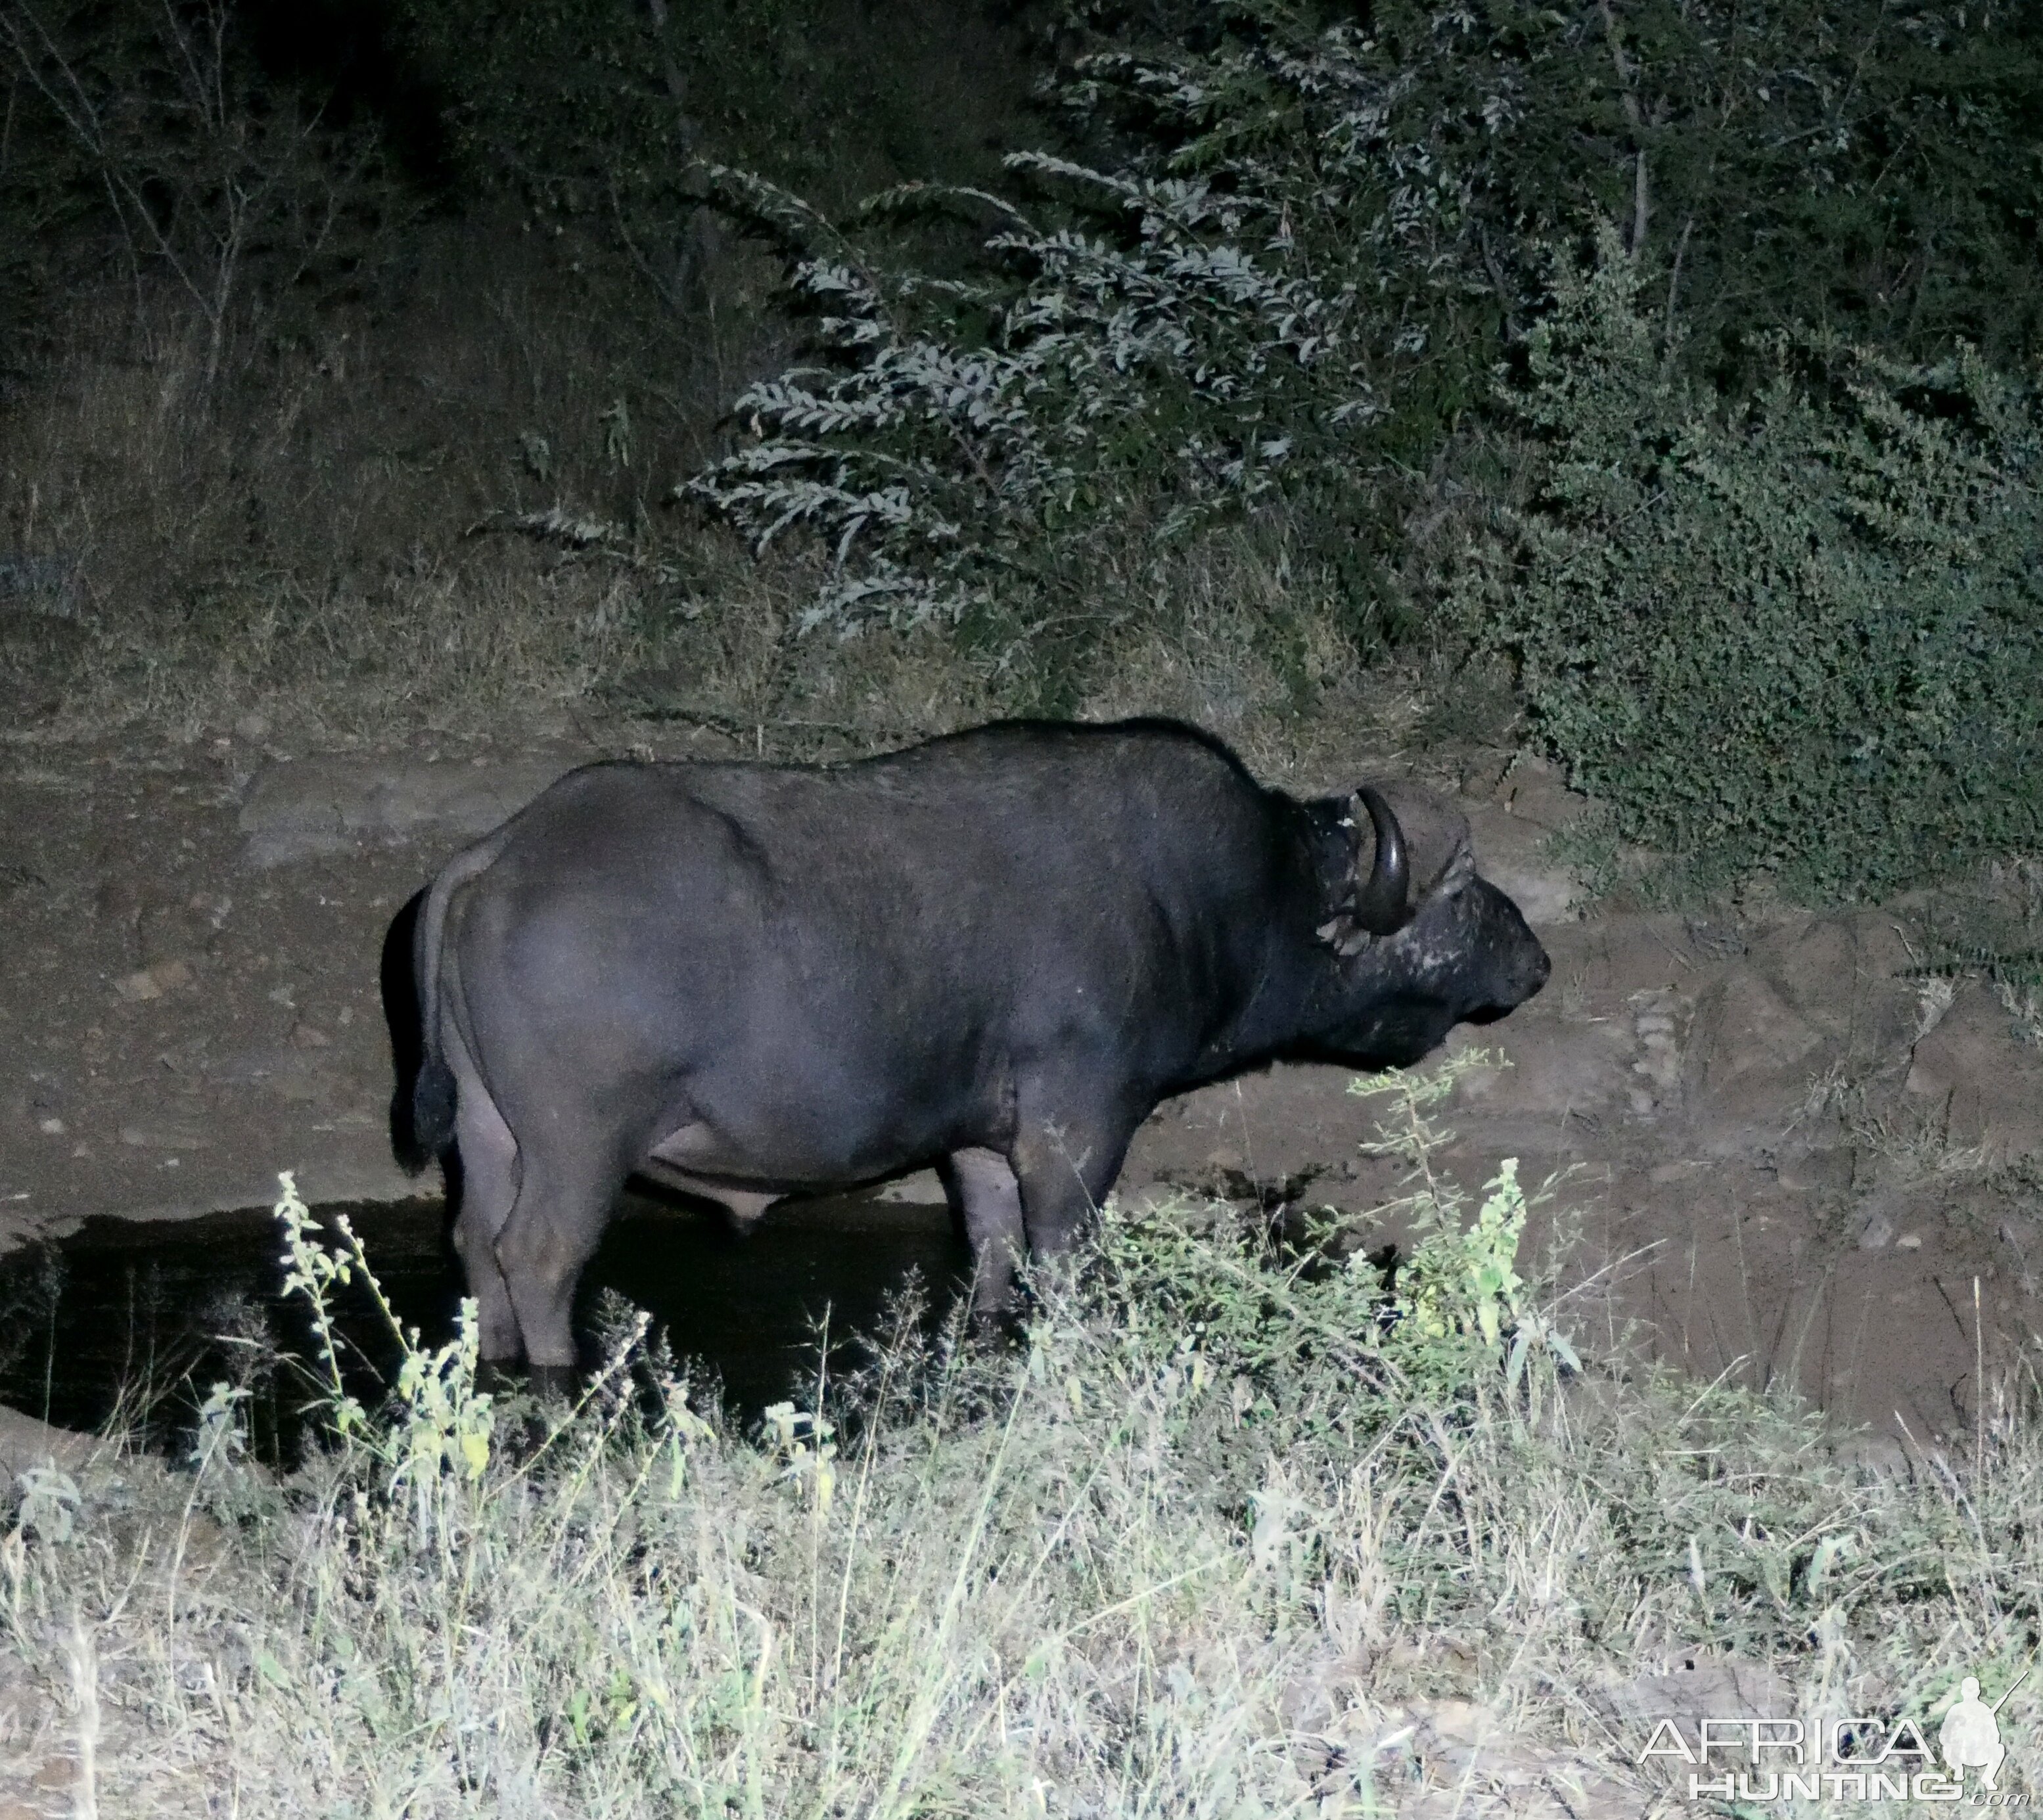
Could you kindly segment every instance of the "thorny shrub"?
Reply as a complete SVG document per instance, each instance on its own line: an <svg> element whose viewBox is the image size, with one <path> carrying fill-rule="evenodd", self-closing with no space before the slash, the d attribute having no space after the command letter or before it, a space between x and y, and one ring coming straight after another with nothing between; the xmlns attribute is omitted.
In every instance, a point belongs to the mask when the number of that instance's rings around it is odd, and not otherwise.
<svg viewBox="0 0 2043 1820"><path fill-rule="evenodd" d="M1455 584L1455 607L1474 638L1517 660L1537 737L1616 813L1622 833L1667 853L1707 882L1768 871L1795 893L1886 894L2043 840L2043 739L2034 706L2043 695L2042 409L2034 389L1994 372L1965 347L1935 366L1914 366L1817 335L1778 335L1766 343L1773 376L1747 406L1727 409L1684 375L1646 306L1636 270L1608 237L1592 270L1557 259L1552 311L1531 333L1527 381L1507 395L1551 455L1540 495L1479 544Z"/></svg>
<svg viewBox="0 0 2043 1820"><path fill-rule="evenodd" d="M1417 375L1439 389L1435 317L1463 285L1465 178L1427 146L1428 125L1411 121L1413 85L1359 29L1280 29L1274 14L1205 57L1106 53L1083 60L1062 98L1081 119L1117 134L1125 155L1109 169L1037 151L1006 159L1025 201L976 189L909 184L869 200L847 231L757 178L720 168L713 174L723 205L776 239L789 256L792 297L814 321L813 360L746 389L733 412L750 439L680 489L739 526L760 549L798 527L822 538L835 560L808 613L811 626L960 621L1027 649L1115 610L1092 599L1107 546L1183 544L1220 519L1298 501L1316 565L1335 579L1357 632L1383 630L1370 552L1390 536L1386 435ZM882 226L936 213L961 215L981 229L983 259L976 276L941 278L882 254Z"/></svg>

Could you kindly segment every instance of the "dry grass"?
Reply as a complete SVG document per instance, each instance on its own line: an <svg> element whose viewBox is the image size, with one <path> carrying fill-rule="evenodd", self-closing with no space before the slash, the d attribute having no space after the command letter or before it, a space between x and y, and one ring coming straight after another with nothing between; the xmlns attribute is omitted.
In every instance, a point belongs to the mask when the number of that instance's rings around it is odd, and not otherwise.
<svg viewBox="0 0 2043 1820"><path fill-rule="evenodd" d="M1351 780L1358 762L1392 763L1407 749L1424 704L1410 680L1389 669L1365 672L1355 645L1340 629L1340 604L1333 580L1299 564L1282 527L1262 525L1212 535L1179 553L1131 552L1126 572L1102 590L1129 610L1096 654L1097 678L1080 711L1087 718L1159 713L1190 722L1227 738L1263 775L1292 784L1331 788Z"/></svg>
<svg viewBox="0 0 2043 1820"><path fill-rule="evenodd" d="M247 338L208 395L202 330L163 300L89 297L35 380L0 404L0 683L41 729L67 738L125 726L184 738L256 719L308 745L392 739L420 731L503 738L573 720L693 719L780 757L861 750L1028 708L1042 687L1028 653L934 630L838 638L796 632L817 559L796 553L759 565L725 531L692 520L668 495L715 446L721 409L749 374L784 363L788 351L758 312L767 274L730 249L713 334L660 318L631 296L588 297L575 248L483 223L429 237L400 293L350 306L290 337ZM1146 537L1101 553L1102 636L1087 648L1075 700L1084 714L1171 713L1220 730L1276 776L1349 770L1358 751L1394 750L1418 710L1411 692L1364 679L1330 579L1297 569L1282 526L1261 524L1160 557ZM604 530L581 548L512 527L554 509Z"/></svg>
<svg viewBox="0 0 2043 1820"><path fill-rule="evenodd" d="M633 308L631 298L577 297L574 249L485 227L447 229L424 250L401 297L355 306L292 339L249 343L214 390L205 392L198 331L167 302L150 301L142 320L117 296L87 300L40 376L0 408L0 554L62 578L57 586L0 595L0 656L17 695L44 718L75 727L132 721L174 731L259 713L341 735L429 726L486 730L506 716L576 700L643 661L667 629L714 603L726 554L662 557L656 535L672 481L702 455L728 385L772 350L754 313L705 342ZM619 528L606 553L577 554L487 529L511 515L563 505Z"/></svg>
<svg viewBox="0 0 2043 1820"><path fill-rule="evenodd" d="M1881 1715L1934 1722L1963 1673L1999 1697L2034 1646L2043 1444L2013 1399L1984 1413L1966 1458L1932 1453L1857 1465L1807 1420L1737 1393L1596 1367L1566 1385L1539 1348L1514 1389L1476 1337L1382 1329L1363 1273L1283 1268L1218 1209L1182 1205L1109 1219L1086 1286L1048 1283L1026 1344L1010 1352L895 1335L861 1383L772 1413L756 1439L733 1435L671 1368L622 1345L584 1408L535 1454L473 1393L472 1351L420 1356L404 1397L281 1484L237 1458L227 1400L178 1466L105 1450L75 1473L31 1476L0 1554L0 1753L59 1799L126 1814L987 1815L1639 1814L1691 1811L1682 1765L1639 1761L1657 1718ZM2013 1787L2034 1773L2038 1695L2025 1683L2002 1714Z"/></svg>

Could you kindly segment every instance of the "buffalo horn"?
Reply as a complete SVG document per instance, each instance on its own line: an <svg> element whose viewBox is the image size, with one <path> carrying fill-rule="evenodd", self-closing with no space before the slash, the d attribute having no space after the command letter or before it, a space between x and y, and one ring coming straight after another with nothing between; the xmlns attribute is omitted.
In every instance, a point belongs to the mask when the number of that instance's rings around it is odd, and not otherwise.
<svg viewBox="0 0 2043 1820"><path fill-rule="evenodd" d="M1376 789L1365 784L1356 794L1366 809L1374 831L1374 859L1370 876L1355 892L1353 915L1356 925L1375 936L1392 934L1409 920L1407 860L1403 835L1389 805Z"/></svg>

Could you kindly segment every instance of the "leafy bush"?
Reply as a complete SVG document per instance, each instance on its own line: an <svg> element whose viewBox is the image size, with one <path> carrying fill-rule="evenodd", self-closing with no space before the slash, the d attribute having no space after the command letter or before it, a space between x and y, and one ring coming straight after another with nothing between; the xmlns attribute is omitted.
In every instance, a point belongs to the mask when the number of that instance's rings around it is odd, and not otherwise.
<svg viewBox="0 0 2043 1820"><path fill-rule="evenodd" d="M1045 151L1013 155L1006 167L1033 196L1026 204L979 189L910 184L868 200L846 231L756 176L718 169L721 199L788 254L792 300L815 320L810 361L746 390L733 411L752 439L681 489L736 523L761 550L795 528L822 538L833 562L807 615L811 627L949 622L1010 663L1068 673L1101 629L1133 614L1170 615L1169 561L1225 521L1278 518L1310 577L1300 592L1335 596L1351 635L1394 628L1398 611L1379 586L1406 489L1394 477L1415 408L1422 446L1444 415L1479 397L1487 351L1436 333L1435 317L1455 308L1475 254L1462 227L1465 184L1423 144L1405 143L1414 79L1386 65L1376 42L1349 25L1313 36L1272 7L1211 9L1240 29L1205 52L1090 56L1060 94L1081 136L1113 148L1099 167ZM968 279L932 278L914 251L889 260L882 233L941 215L962 216L983 233L981 267Z"/></svg>
<svg viewBox="0 0 2043 1820"><path fill-rule="evenodd" d="M1539 301L1542 235L1577 230L1585 212L1624 221L1630 259L1707 328L1695 366L1720 369L1749 324L1841 313L1903 343L1963 325L1999 335L2033 319L2025 203L2002 174L2035 153L2021 98L2042 86L2028 40L2009 20L1807 0L1761 18L1706 6L1648 8L1626 20L1389 3L1327 29L1257 0L1180 10L1175 45L1132 49L1133 22L1086 8L1110 46L1079 60L1056 94L1094 162L1034 151L1006 161L1037 197L1026 204L976 189L909 185L868 201L846 231L759 179L719 171L725 203L776 237L790 257L792 297L816 323L810 362L745 390L734 410L751 440L684 488L765 546L798 527L817 534L833 560L811 624L996 620L1017 648L1127 611L1126 564L1108 559L1132 542L1179 545L1219 517L1282 506L1292 540L1332 582L1351 629L1401 630L1410 614L1389 577L1416 485L1466 411L1489 408L1489 367ZM1861 243L1941 232L1938 208L1964 188L1958 163L1976 176L1966 260L1928 256L1908 285L1887 274L1878 309L1828 274L1870 271ZM882 255L879 225L945 213L979 224L982 270L966 281L931 277L926 237ZM1969 122L1957 163L1914 128L1954 108Z"/></svg>
<svg viewBox="0 0 2043 1820"><path fill-rule="evenodd" d="M388 14L390 48L439 98L449 148L464 191L512 193L542 217L606 221L634 243L650 277L688 248L674 241L675 212L688 195L688 164L696 156L738 162L835 205L889 179L917 171L964 178L990 172L995 159L985 147L1025 101L1029 78L1016 23L1006 10L914 0L874 10L818 0L663 0L624 8L603 0L393 0Z"/></svg>
<svg viewBox="0 0 2043 1820"><path fill-rule="evenodd" d="M1777 335L1762 343L1769 381L1747 407L1726 409L1685 377L1644 308L1638 272L1608 239L1594 271L1558 266L1552 312L1531 335L1527 381L1509 397L1552 455L1543 492L1459 580L1458 607L1480 638L1516 656L1537 731L1582 786L1610 801L1627 835L1668 850L1708 878L1765 869L1802 893L1887 892L2039 838L2037 699L2043 699L2042 417L2034 392L1991 370L1968 347L1936 366L1914 366L1816 335Z"/></svg>
<svg viewBox="0 0 2043 1820"><path fill-rule="evenodd" d="M1966 335L2004 365L2032 350L2043 312L2033 198L2043 162L2043 21L2034 8L1967 0L1781 0L1762 8L1709 0L1630 0L1575 9L1377 0L1363 48L1383 79L1400 163L1458 198L1434 279L1455 309L1435 319L1436 358L1537 305L1542 242L1598 219L1620 226L1630 257L1652 272L1664 310L1690 325L1688 357L1698 366L1738 366L1750 331L1793 322L1829 321L1886 351L1922 358Z"/></svg>
<svg viewBox="0 0 2043 1820"><path fill-rule="evenodd" d="M732 519L762 549L795 525L828 538L838 564L809 610L808 622L849 630L875 617L899 626L964 616L1022 596L1049 615L1086 612L1099 544L1135 527L1171 542L1232 508L1278 491L1290 472L1339 473L1343 443L1375 409L1355 342L1355 302L1286 259L1244 247L1248 220L1273 211L1222 197L1203 183L1118 178L1037 154L1010 162L1072 189L1113 219L1113 234L1037 222L987 194L915 187L875 200L869 213L949 202L995 212L1001 224L987 243L1010 275L959 284L884 273L792 198L734 171L718 174L798 250L794 289L819 312L816 338L837 365L798 368L748 388L734 406L756 438L684 489Z"/></svg>
<svg viewBox="0 0 2043 1820"><path fill-rule="evenodd" d="M1579 1373L1581 1362L1551 1313L1553 1280L1543 1266L1531 1282L1519 1271L1520 1244L1530 1206L1546 1201L1555 1185L1550 1178L1528 1201L1513 1157L1503 1159L1470 1219L1470 1194L1440 1163L1452 1137L1437 1113L1466 1077L1503 1064L1492 1052L1466 1048L1429 1067L1354 1079L1350 1094L1387 1105L1367 1151L1405 1164L1404 1192L1362 1218L1330 1215L1307 1231L1308 1243L1279 1248L1207 1209L1171 1201L1143 1212L1110 1205L1098 1237L1098 1299L1115 1308L1124 1352L1157 1369L1183 1368L1203 1381L1217 1374L1293 1410L1310 1405L1299 1389L1332 1370L1359 1385L1489 1414L1500 1391L1514 1411L1525 1388L1535 1407L1562 1369ZM1388 1260L1366 1246L1388 1224L1405 1234Z"/></svg>

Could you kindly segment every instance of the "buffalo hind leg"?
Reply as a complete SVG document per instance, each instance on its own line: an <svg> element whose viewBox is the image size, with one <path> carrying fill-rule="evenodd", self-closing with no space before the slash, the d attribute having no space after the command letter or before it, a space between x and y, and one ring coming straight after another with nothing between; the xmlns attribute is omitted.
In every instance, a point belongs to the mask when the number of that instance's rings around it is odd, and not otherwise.
<svg viewBox="0 0 2043 1820"><path fill-rule="evenodd" d="M517 1316L535 1393L542 1395L571 1393L577 1361L571 1320L574 1297L581 1273L596 1249L629 1169L606 1155L542 1153L527 1147L516 1204L496 1236L494 1252Z"/></svg>
<svg viewBox="0 0 2043 1820"><path fill-rule="evenodd" d="M459 1170L453 1242L463 1266L469 1293L477 1301L479 1349L481 1362L497 1372L516 1365L523 1351L519 1322L494 1250L496 1238L518 1198L521 1169L518 1148L509 1129L463 1049L450 1057L457 1071L456 1148Z"/></svg>
<svg viewBox="0 0 2043 1820"><path fill-rule="evenodd" d="M1008 1158L993 1150L971 1146L950 1153L944 1171L947 1185L962 1216L973 1259L972 1306L975 1320L983 1324L1005 1316L1013 1309L1015 1274L1025 1254L1027 1242L1019 1184Z"/></svg>

